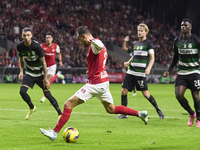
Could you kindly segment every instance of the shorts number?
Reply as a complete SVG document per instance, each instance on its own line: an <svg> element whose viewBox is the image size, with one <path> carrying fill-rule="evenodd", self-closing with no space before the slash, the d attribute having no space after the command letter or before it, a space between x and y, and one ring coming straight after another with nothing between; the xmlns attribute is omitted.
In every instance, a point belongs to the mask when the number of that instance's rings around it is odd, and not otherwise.
<svg viewBox="0 0 200 150"><path fill-rule="evenodd" d="M144 81L143 80L139 80L138 83L140 87L144 87Z"/></svg>
<svg viewBox="0 0 200 150"><path fill-rule="evenodd" d="M200 87L200 80L194 80L194 86L196 87Z"/></svg>

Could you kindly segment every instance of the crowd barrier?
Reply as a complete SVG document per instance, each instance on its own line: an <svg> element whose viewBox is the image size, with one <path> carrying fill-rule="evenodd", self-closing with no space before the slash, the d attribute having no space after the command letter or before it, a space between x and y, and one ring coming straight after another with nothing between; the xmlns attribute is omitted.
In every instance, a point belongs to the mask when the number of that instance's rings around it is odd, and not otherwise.
<svg viewBox="0 0 200 150"><path fill-rule="evenodd" d="M4 83L4 79L7 74L10 73L12 77L12 79L15 79L18 75L20 72L20 68L16 67L12 68L8 67L0 67L0 83ZM76 67L72 68L57 68L57 71L61 71L63 75L68 74L70 76L72 76L75 72L77 75L81 74L85 77L87 77L86 73L87 69L87 67ZM113 72L108 72L108 75L110 83L122 83L124 78L126 74L127 73L115 71L111 71ZM166 69L160 68L153 68L150 75L147 76L147 80L151 77L153 76L157 78L159 78ZM170 73L172 74L175 74L176 70L174 70Z"/></svg>

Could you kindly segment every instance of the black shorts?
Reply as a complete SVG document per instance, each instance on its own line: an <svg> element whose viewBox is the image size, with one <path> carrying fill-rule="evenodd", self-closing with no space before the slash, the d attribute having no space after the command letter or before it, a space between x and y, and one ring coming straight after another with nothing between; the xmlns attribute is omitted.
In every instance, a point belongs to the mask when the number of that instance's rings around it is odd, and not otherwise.
<svg viewBox="0 0 200 150"><path fill-rule="evenodd" d="M48 88L45 87L45 89L43 83L44 76L34 77L31 76L27 74L25 76L24 74L23 80L21 84L22 85L26 85L32 88L33 88L33 87L35 83L41 88L44 90Z"/></svg>
<svg viewBox="0 0 200 150"><path fill-rule="evenodd" d="M147 81L146 82L146 77L141 77L128 74L127 73L124 79L122 84L122 88L124 88L128 89L129 93L130 92L134 89L135 86L138 91L143 91L148 90Z"/></svg>
<svg viewBox="0 0 200 150"><path fill-rule="evenodd" d="M200 74L196 73L192 74L186 75L178 75L175 82L175 87L179 86L183 85L181 86L186 86L188 88L192 91L199 91L200 89Z"/></svg>

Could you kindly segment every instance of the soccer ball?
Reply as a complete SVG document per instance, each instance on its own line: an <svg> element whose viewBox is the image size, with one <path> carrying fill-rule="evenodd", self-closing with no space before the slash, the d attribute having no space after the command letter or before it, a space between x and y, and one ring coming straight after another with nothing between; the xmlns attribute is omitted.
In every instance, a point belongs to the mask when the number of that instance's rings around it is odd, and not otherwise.
<svg viewBox="0 0 200 150"><path fill-rule="evenodd" d="M63 132L63 138L65 142L70 143L75 143L79 138L79 133L77 129L72 127L70 127L66 128Z"/></svg>

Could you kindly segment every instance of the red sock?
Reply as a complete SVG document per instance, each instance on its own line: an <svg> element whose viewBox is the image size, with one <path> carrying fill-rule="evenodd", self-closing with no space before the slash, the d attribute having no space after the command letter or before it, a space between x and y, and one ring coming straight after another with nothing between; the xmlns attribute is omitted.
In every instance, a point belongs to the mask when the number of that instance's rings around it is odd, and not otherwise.
<svg viewBox="0 0 200 150"><path fill-rule="evenodd" d="M57 123L57 124L53 130L58 133L69 119L71 115L72 110L64 107L63 113L62 114L60 118Z"/></svg>
<svg viewBox="0 0 200 150"><path fill-rule="evenodd" d="M58 75L57 74L55 75L51 78L50 84L51 84L56 80L54 79L58 78Z"/></svg>
<svg viewBox="0 0 200 150"><path fill-rule="evenodd" d="M138 111L136 110L134 110L125 106L121 105L119 106L115 106L115 112L114 110L115 114L119 114L130 115L140 117L138 115Z"/></svg>

